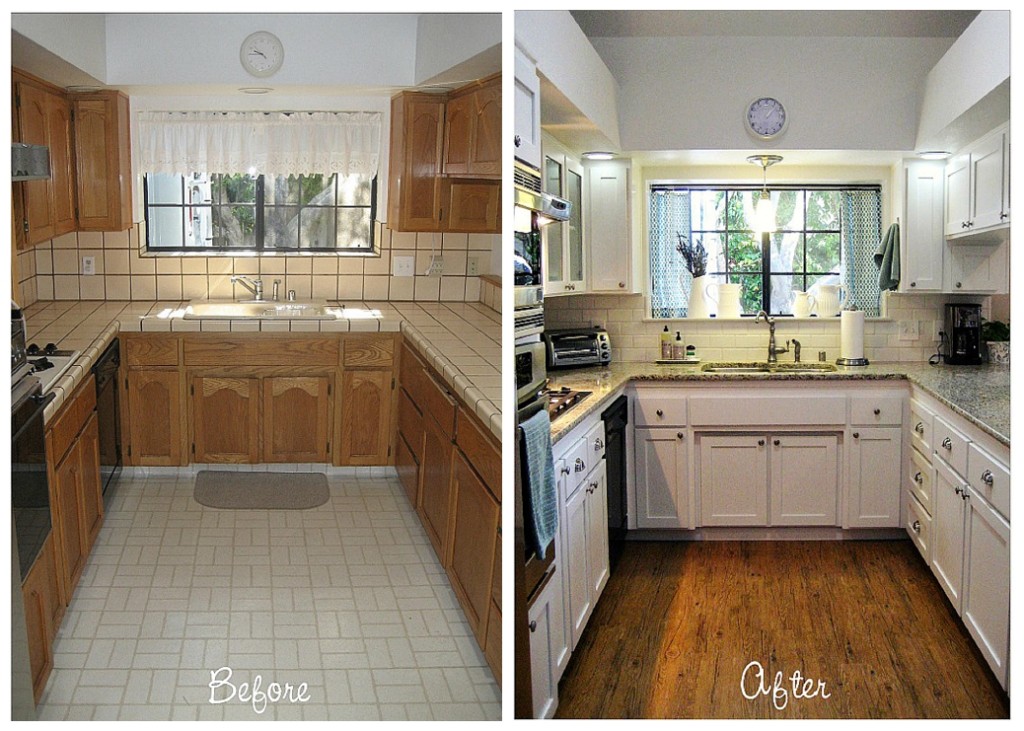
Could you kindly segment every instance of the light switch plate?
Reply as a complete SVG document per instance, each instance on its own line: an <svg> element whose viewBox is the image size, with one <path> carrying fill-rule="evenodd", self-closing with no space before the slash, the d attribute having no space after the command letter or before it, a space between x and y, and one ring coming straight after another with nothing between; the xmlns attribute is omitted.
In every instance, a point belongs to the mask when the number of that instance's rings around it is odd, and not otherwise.
<svg viewBox="0 0 1024 731"><path fill-rule="evenodd" d="M899 341L914 341L919 339L919 324L917 320L899 320Z"/></svg>
<svg viewBox="0 0 1024 731"><path fill-rule="evenodd" d="M414 276L415 260L415 256L392 256L393 268L393 276L400 277L410 277Z"/></svg>
<svg viewBox="0 0 1024 731"><path fill-rule="evenodd" d="M88 276L92 276L96 274L95 265L95 256L82 256L82 275Z"/></svg>

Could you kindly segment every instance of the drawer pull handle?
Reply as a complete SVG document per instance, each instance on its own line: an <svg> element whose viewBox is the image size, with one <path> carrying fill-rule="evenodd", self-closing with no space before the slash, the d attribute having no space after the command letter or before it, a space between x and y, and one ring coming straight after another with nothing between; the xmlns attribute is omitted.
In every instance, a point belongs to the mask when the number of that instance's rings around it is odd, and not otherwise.
<svg viewBox="0 0 1024 731"><path fill-rule="evenodd" d="M952 451L952 443L950 438L946 437L941 444L942 447L948 451Z"/></svg>
<svg viewBox="0 0 1024 731"><path fill-rule="evenodd" d="M914 426L914 431L921 435L925 434L924 433L924 427L923 422L919 422Z"/></svg>
<svg viewBox="0 0 1024 731"><path fill-rule="evenodd" d="M765 444L765 440L763 439L759 439L758 442L758 446L764 446Z"/></svg>
<svg viewBox="0 0 1024 731"><path fill-rule="evenodd" d="M854 439L859 439L860 435L860 433L858 432L853 432L852 436L853 436Z"/></svg>
<svg viewBox="0 0 1024 731"><path fill-rule="evenodd" d="M594 447L595 451L599 451L604 448L605 445L602 439L596 437Z"/></svg>
<svg viewBox="0 0 1024 731"><path fill-rule="evenodd" d="M677 432L677 437L679 440L683 440L685 435L684 434L683 432Z"/></svg>
<svg viewBox="0 0 1024 731"><path fill-rule="evenodd" d="M663 410L659 409L656 411L657 416L662 417L663 417L664 413Z"/></svg>
<svg viewBox="0 0 1024 731"><path fill-rule="evenodd" d="M994 476L991 470L986 469L981 475L981 479L984 484L989 487L992 487L994 483Z"/></svg>
<svg viewBox="0 0 1024 731"><path fill-rule="evenodd" d="M876 416L880 415L881 411L880 408L875 408L873 411L874 415Z"/></svg>
<svg viewBox="0 0 1024 731"><path fill-rule="evenodd" d="M922 474L919 470L918 472L916 472L913 478L914 482L918 484L919 485L923 484L923 478Z"/></svg>
<svg viewBox="0 0 1024 731"><path fill-rule="evenodd" d="M575 462L575 466L574 468L576 473L582 472L587 468L582 458L577 457Z"/></svg>
<svg viewBox="0 0 1024 731"><path fill-rule="evenodd" d="M537 622L532 620L529 624L529 628L531 633L535 632L537 628Z"/></svg>
<svg viewBox="0 0 1024 731"><path fill-rule="evenodd" d="M915 533L920 534L921 526L920 522L919 520L915 520L912 525L912 528Z"/></svg>

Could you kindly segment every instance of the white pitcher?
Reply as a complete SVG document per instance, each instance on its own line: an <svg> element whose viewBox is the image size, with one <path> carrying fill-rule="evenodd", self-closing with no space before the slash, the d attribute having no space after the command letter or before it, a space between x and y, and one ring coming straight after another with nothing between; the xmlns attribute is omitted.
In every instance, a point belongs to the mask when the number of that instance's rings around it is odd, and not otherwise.
<svg viewBox="0 0 1024 731"><path fill-rule="evenodd" d="M808 292L798 291L794 291L794 296L793 313L795 318L806 318L810 317L812 310L816 308L817 302L816 298Z"/></svg>
<svg viewBox="0 0 1024 731"><path fill-rule="evenodd" d="M741 292L741 285L733 283L712 283L706 286L706 297L717 305L717 318L739 318L741 314L740 296Z"/></svg>
<svg viewBox="0 0 1024 731"><path fill-rule="evenodd" d="M845 302L845 296L841 296L842 287L839 285L828 285L820 284L816 286L817 292L817 312L819 317L835 317L839 315Z"/></svg>
<svg viewBox="0 0 1024 731"><path fill-rule="evenodd" d="M706 296L706 290L708 285L706 276L693 278L691 283L687 314L687 319L707 319L711 314L711 308ZM681 278L686 275L684 273Z"/></svg>

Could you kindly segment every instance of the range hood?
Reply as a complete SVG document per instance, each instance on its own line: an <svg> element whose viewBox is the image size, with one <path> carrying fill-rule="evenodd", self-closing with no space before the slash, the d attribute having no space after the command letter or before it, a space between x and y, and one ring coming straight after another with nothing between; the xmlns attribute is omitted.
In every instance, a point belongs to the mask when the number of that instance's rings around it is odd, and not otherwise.
<svg viewBox="0 0 1024 731"><path fill-rule="evenodd" d="M44 180L50 178L50 159L48 147L44 146L21 143L12 143L12 181L21 181Z"/></svg>
<svg viewBox="0 0 1024 731"><path fill-rule="evenodd" d="M569 221L572 205L570 201L542 192L540 174L531 167L516 159L514 173L514 201L516 206L537 212L541 217L550 221Z"/></svg>

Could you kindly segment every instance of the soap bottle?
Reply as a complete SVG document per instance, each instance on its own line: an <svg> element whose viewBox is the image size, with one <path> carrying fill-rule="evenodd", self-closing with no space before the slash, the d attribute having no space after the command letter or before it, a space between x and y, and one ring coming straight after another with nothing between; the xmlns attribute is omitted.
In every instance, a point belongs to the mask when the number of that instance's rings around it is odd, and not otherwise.
<svg viewBox="0 0 1024 731"><path fill-rule="evenodd" d="M681 334L678 330L672 346L672 359L677 360L682 360L685 356L685 347L683 342L681 339Z"/></svg>
<svg viewBox="0 0 1024 731"><path fill-rule="evenodd" d="M661 359L667 360L672 358L672 341L668 326L666 324L660 338Z"/></svg>

